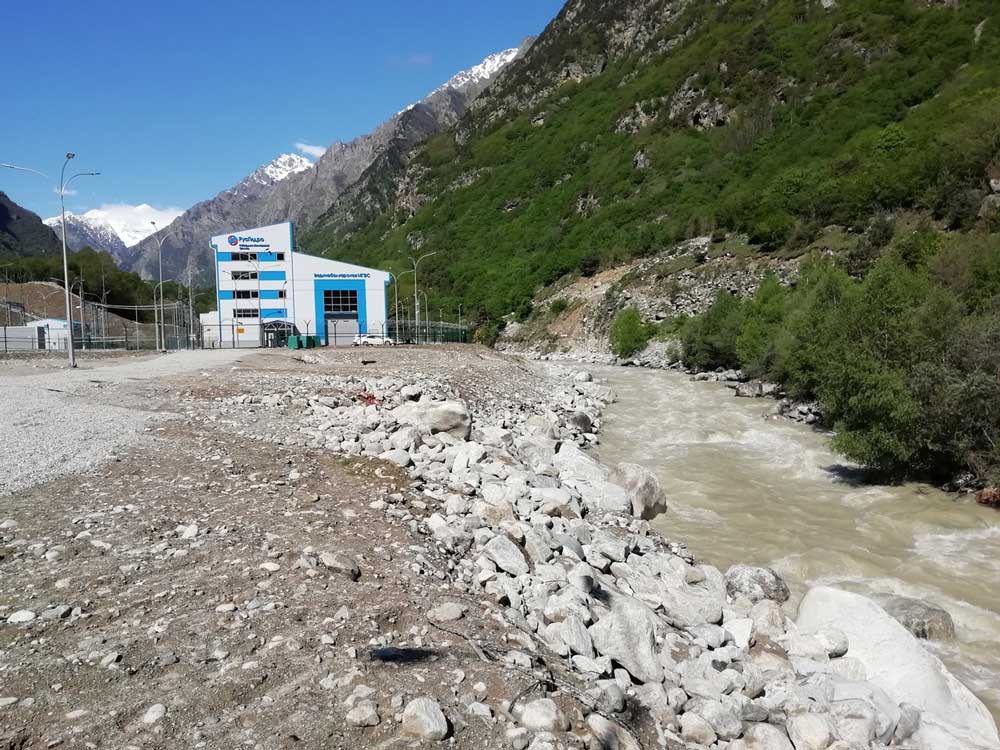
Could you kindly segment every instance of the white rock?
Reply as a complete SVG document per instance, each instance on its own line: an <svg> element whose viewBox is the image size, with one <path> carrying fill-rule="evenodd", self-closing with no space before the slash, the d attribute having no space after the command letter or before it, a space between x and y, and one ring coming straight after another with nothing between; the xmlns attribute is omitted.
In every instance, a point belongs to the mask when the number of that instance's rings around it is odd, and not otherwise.
<svg viewBox="0 0 1000 750"><path fill-rule="evenodd" d="M471 416L465 403L460 401L430 401L426 400L406 402L390 411L390 415L403 425L412 425L430 434L445 433L462 440L467 440L471 432Z"/></svg>
<svg viewBox="0 0 1000 750"><path fill-rule="evenodd" d="M30 623L36 619L36 614L30 610L25 609L23 610L19 610L10 615L7 619L7 623L13 625Z"/></svg>
<svg viewBox="0 0 1000 750"><path fill-rule="evenodd" d="M764 599L769 599L778 602L783 602L788 600L790 593L787 586L777 573L770 568L758 567L742 564L738 564L730 567L725 574L726 588L729 595L734 597L740 594L747 597L751 602L757 602Z"/></svg>
<svg viewBox="0 0 1000 750"><path fill-rule="evenodd" d="M787 736L785 731L773 725L764 723L755 723L748 726L743 738L746 750L794 750L793 746Z"/></svg>
<svg viewBox="0 0 1000 750"><path fill-rule="evenodd" d="M166 707L162 704L157 703L150 706L144 714L142 720L146 724L153 724L161 720L166 715Z"/></svg>
<svg viewBox="0 0 1000 750"><path fill-rule="evenodd" d="M939 659L925 650L917 639L873 601L863 596L829 587L822 586L810 589L800 604L797 625L803 631L819 631L827 627L839 628L846 635L850 645L850 655L864 664L871 683L881 689L897 704L906 702L939 719L942 727L955 729L957 734L971 734L987 745L1000 743L996 727L988 710L975 696L946 669Z"/></svg>
<svg viewBox="0 0 1000 750"><path fill-rule="evenodd" d="M363 700L356 705L347 713L346 718L347 723L353 726L366 727L377 726L381 720L377 712L375 704L371 701L367 700Z"/></svg>
<svg viewBox="0 0 1000 750"><path fill-rule="evenodd" d="M606 656L617 662L639 681L657 683L663 681L663 671L655 651L655 628L657 620L653 612L634 598L616 595L612 603L612 609L595 624L589 630L594 647L599 654Z"/></svg>
<svg viewBox="0 0 1000 750"><path fill-rule="evenodd" d="M406 450L400 449L394 449L381 453L379 456L380 459L390 462L402 468L408 467L412 462L411 456Z"/></svg>
<svg viewBox="0 0 1000 750"><path fill-rule="evenodd" d="M448 726L447 721L437 701L428 697L420 697L409 702L403 712L401 730L403 734L422 740L442 740L448 735Z"/></svg>
<svg viewBox="0 0 1000 750"><path fill-rule="evenodd" d="M632 736L619 724L609 720L597 713L591 713L587 718L587 727L604 750L640 750L640 746Z"/></svg>
<svg viewBox="0 0 1000 750"><path fill-rule="evenodd" d="M567 718L555 702L547 698L532 701L526 704L520 712L520 724L529 730L555 732L568 730L570 724Z"/></svg>
<svg viewBox="0 0 1000 750"><path fill-rule="evenodd" d="M439 622L450 622L459 620L467 610L466 606L453 602L447 602L437 606L428 612L428 616L432 621Z"/></svg>
<svg viewBox="0 0 1000 750"><path fill-rule="evenodd" d="M708 746L713 744L717 738L715 731L706 719L694 712L689 711L682 714L680 718L681 734L684 739L689 741Z"/></svg>
<svg viewBox="0 0 1000 750"><path fill-rule="evenodd" d="M529 573L529 566L522 550L505 535L501 534L492 538L484 547L484 553L501 569L515 576Z"/></svg>
<svg viewBox="0 0 1000 750"><path fill-rule="evenodd" d="M657 478L651 471L637 464L629 463L619 463L614 468L609 477L610 481L626 490L631 502L631 512L634 517L642 519L650 520L667 511L667 500Z"/></svg>
<svg viewBox="0 0 1000 750"><path fill-rule="evenodd" d="M828 717L822 714L802 712L791 715L786 720L786 729L795 750L826 750L834 739L832 723Z"/></svg>

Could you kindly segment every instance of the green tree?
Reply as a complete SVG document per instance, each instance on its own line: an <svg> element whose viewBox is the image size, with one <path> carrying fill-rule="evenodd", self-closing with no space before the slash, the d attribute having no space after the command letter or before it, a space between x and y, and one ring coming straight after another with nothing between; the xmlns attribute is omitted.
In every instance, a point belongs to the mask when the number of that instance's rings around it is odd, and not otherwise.
<svg viewBox="0 0 1000 750"><path fill-rule="evenodd" d="M720 367L738 367L740 363L736 348L737 339L740 333L744 316L743 306L739 299L727 291L719 290L710 308L704 314L693 319L685 326L683 338L684 351L683 360L686 366L702 370L714 369Z"/></svg>
<svg viewBox="0 0 1000 750"><path fill-rule="evenodd" d="M616 315L610 327L609 336L612 351L619 357L626 358L631 356L645 347L652 335L653 329L644 322L636 309L630 307L622 310Z"/></svg>

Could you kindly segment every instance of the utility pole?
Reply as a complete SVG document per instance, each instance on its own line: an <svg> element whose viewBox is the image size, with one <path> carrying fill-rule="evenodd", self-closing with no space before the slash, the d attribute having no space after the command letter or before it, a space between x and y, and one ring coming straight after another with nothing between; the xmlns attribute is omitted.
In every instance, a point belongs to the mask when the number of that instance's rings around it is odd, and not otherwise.
<svg viewBox="0 0 1000 750"><path fill-rule="evenodd" d="M158 235L158 231L155 220L150 222L154 228L153 239L158 243L158 262L159 282L158 286L160 297L160 306L163 307L163 293L162 254L162 248L163 242L173 234L169 233L160 238ZM162 351L166 350L165 330L163 330L165 315L165 311L161 311L159 318L159 324L161 328L157 330L157 348ZM157 303L156 298L156 291L154 288L154 320L156 320L155 308Z"/></svg>
<svg viewBox="0 0 1000 750"><path fill-rule="evenodd" d="M416 259L410 257L411 263L413 264L414 282L415 323L419 339L420 315L420 307L418 295L418 290L417 271L419 263L426 258L435 255L436 251L422 255Z"/></svg>
<svg viewBox="0 0 1000 750"><path fill-rule="evenodd" d="M69 161L75 157L75 153L67 152L65 161L61 169L59 192L61 208L61 227L64 277L63 279L67 322L69 334L68 339L68 365L72 368L76 368L73 334L71 300L69 288L68 263L68 256L66 242L65 212L64 199L66 188L76 178L82 176L98 176L100 172L83 172L72 175L69 180L65 180L65 170ZM36 170L5 163L0 163L2 167L38 174L48 179L47 175Z"/></svg>

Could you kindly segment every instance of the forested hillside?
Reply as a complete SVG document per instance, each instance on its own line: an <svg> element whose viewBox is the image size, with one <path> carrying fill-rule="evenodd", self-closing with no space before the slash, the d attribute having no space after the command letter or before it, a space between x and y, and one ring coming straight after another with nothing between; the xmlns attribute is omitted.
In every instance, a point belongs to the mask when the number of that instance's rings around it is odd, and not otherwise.
<svg viewBox="0 0 1000 750"><path fill-rule="evenodd" d="M535 290L567 273L663 250L681 239L714 232L744 233L761 252L778 253L806 246L824 225L864 226L873 213L905 207L922 210L949 229L970 230L980 222L995 229L997 203L986 198L1000 138L1000 30L992 2L932 3L915 0L821 2L633 2L568 4L522 61L515 63L478 102L458 128L431 138L401 181L408 195L359 231L346 234L342 225L322 225L304 239L310 249L377 266L405 268L405 257L416 246L440 253L423 277L433 284L431 307L462 302L485 322L515 310L524 315Z"/></svg>

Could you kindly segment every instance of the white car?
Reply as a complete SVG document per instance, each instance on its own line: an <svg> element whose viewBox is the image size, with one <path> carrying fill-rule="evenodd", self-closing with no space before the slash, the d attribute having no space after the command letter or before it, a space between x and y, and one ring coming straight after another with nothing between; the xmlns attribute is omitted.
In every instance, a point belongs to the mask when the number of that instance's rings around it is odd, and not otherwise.
<svg viewBox="0 0 1000 750"><path fill-rule="evenodd" d="M352 346L393 346L394 342L390 337L374 334L357 334L353 340Z"/></svg>

